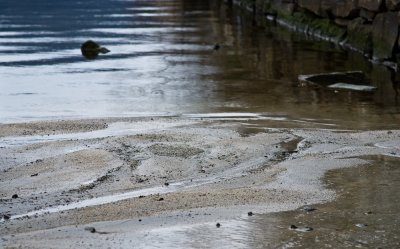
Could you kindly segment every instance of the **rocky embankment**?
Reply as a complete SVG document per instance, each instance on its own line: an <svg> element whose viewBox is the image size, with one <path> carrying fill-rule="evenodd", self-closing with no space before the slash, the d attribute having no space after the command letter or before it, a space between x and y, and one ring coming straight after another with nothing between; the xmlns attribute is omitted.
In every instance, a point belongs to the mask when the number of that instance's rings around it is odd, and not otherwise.
<svg viewBox="0 0 400 249"><path fill-rule="evenodd" d="M372 60L385 63L385 64L396 68L400 60L400 42L398 38L400 6L400 1L392 0L378 0L374 1L366 0L342 0L340 1L332 0L252 0L229 0L250 10L258 17L275 21L292 29L314 36L337 43L343 46L359 51Z"/></svg>

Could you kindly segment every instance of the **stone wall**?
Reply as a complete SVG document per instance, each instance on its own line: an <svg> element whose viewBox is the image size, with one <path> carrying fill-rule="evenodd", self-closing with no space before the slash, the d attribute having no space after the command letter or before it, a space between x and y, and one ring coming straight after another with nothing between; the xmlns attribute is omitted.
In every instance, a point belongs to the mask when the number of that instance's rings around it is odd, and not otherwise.
<svg viewBox="0 0 400 249"><path fill-rule="evenodd" d="M395 67L400 63L400 43L399 38L400 0L233 0L233 2L242 6L252 11L256 17L275 21L292 29L327 40L334 42L358 51L372 59L386 64Z"/></svg>

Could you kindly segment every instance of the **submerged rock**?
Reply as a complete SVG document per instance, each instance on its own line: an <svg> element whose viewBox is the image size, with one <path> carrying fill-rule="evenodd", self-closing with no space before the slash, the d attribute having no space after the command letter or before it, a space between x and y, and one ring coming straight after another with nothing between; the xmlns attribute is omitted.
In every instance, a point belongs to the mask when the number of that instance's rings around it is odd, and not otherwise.
<svg viewBox="0 0 400 249"><path fill-rule="evenodd" d="M376 87L367 85L359 85L344 83L337 83L327 86L330 88L337 89L341 89L357 91L370 92L376 90Z"/></svg>
<svg viewBox="0 0 400 249"><path fill-rule="evenodd" d="M316 85L333 89L343 89L353 91L371 92L377 89L376 87L370 85L368 80L362 72L353 71L351 72L336 72L320 74L302 75L297 76L301 84L305 84Z"/></svg>
<svg viewBox="0 0 400 249"><path fill-rule="evenodd" d="M89 40L82 44L81 49L82 55L86 58L90 60L97 58L97 57L101 52L101 54L105 54L110 52L111 51L106 48L102 47L98 44L95 42L91 40Z"/></svg>

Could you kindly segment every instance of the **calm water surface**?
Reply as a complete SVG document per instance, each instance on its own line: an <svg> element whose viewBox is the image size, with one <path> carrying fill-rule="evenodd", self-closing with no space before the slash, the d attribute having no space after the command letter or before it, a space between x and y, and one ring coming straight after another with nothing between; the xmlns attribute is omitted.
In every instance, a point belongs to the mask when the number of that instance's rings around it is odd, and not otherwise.
<svg viewBox="0 0 400 249"><path fill-rule="evenodd" d="M266 117L279 117L289 121L319 123L364 128L385 126L390 128L400 126L400 113L395 90L398 86L391 82L389 71L382 67L371 65L360 55L340 49L321 41L312 41L299 34L293 34L272 24L262 27L252 25L251 20L238 11L216 1L149 0L145 1L121 0L52 1L48 0L1 0L0 8L0 122L15 122L46 119L102 117L107 116L178 115L186 114L239 112L258 113ZM375 94L364 95L346 92L336 93L330 90L298 86L297 75L346 70L363 70L379 88ZM88 61L80 55L80 44L91 38L112 51L106 54L93 61ZM217 42L222 46L217 52L212 49Z"/></svg>

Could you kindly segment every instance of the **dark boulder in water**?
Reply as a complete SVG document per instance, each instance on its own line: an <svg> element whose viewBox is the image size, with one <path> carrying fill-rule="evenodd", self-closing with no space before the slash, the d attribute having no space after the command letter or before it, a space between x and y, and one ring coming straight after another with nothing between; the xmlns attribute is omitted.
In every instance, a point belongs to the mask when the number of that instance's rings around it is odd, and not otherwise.
<svg viewBox="0 0 400 249"><path fill-rule="evenodd" d="M106 48L102 47L98 44L95 42L91 40L89 40L82 44L81 49L82 55L86 58L90 60L92 60L96 58L100 53L103 54L110 52L111 51Z"/></svg>

